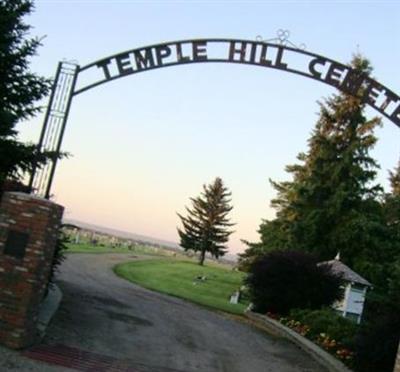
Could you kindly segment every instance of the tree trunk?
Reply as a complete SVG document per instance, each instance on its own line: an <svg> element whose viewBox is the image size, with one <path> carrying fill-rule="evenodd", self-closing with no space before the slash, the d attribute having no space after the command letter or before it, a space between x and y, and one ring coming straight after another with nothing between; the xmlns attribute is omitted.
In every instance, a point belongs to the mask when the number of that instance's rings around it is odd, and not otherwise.
<svg viewBox="0 0 400 372"><path fill-rule="evenodd" d="M199 264L199 265L203 266L205 258L205 255L206 251L204 250L202 250L200 255Z"/></svg>

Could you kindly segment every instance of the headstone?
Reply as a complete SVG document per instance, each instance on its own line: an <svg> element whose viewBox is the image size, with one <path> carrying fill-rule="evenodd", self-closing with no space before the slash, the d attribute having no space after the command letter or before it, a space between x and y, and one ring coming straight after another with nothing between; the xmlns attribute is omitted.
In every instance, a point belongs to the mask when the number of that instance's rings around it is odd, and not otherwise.
<svg viewBox="0 0 400 372"><path fill-rule="evenodd" d="M239 303L240 295L240 291L236 291L231 295L230 299L230 303L234 304L238 304Z"/></svg>

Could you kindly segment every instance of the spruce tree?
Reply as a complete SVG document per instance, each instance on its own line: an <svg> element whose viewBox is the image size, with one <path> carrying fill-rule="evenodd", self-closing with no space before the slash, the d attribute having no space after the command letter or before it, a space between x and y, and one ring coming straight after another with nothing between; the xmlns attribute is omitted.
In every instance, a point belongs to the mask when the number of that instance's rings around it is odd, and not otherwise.
<svg viewBox="0 0 400 372"><path fill-rule="evenodd" d="M393 170L395 171L389 171L389 178L391 189L391 193L393 196L400 197L400 162L399 160L397 167Z"/></svg>
<svg viewBox="0 0 400 372"><path fill-rule="evenodd" d="M397 277L399 277L400 269L400 161L397 166L393 171L389 171L389 179L391 188L390 192L385 195L385 198L383 203L385 220L390 236L391 249L387 255L387 261L386 263L390 265L390 274L387 274L386 282L391 280L392 273L396 273ZM398 284L400 288L400 281Z"/></svg>
<svg viewBox="0 0 400 372"><path fill-rule="evenodd" d="M203 191L200 196L190 199L192 203L192 208L186 207L187 214L186 218L179 213L183 228L178 228L178 233L180 237L180 245L186 250L192 250L200 253L199 265L203 265L205 258L207 252L217 259L228 251L226 245L232 232L229 228L234 225L229 221L228 214L233 208L230 204L231 200L230 198L231 194L225 186L221 178L217 178L209 185L203 185Z"/></svg>
<svg viewBox="0 0 400 372"><path fill-rule="evenodd" d="M390 192L385 195L384 205L386 221L390 229L393 236L393 240L399 242L400 240L400 160L398 165L393 171L389 171L389 179L391 188Z"/></svg>
<svg viewBox="0 0 400 372"><path fill-rule="evenodd" d="M385 271L385 283L388 286L383 286L382 291L388 294L388 298L398 307L398 314L400 314L400 160L393 171L389 171L389 178L391 189L386 195L384 202L385 217L390 236L390 249L386 256L386 260L383 264L389 268Z"/></svg>
<svg viewBox="0 0 400 372"><path fill-rule="evenodd" d="M339 250L345 263L352 266L360 259L365 258L371 251L379 252L380 245L386 234L379 203L377 199L382 192L381 186L374 184L378 163L368 154L377 141L373 130L381 123L378 118L367 119L364 113L365 105L360 98L343 93L339 93L321 102L319 118L308 142L308 151L298 155L299 164L287 166L286 170L292 175L292 180L284 182L272 182L273 187L277 190L277 197L270 203L277 211L274 221L264 221L260 227L261 242L259 250L290 249L299 249L318 254L321 260L332 259ZM358 55L352 59L351 66L358 74L367 75L371 73L371 66L365 58ZM360 96L365 88L361 87Z"/></svg>
<svg viewBox="0 0 400 372"><path fill-rule="evenodd" d="M29 171L36 158L40 163L46 160L46 154L39 159L36 155L36 149L34 145L22 143L18 140L16 126L18 122L31 118L41 110L37 102L46 96L49 90L50 84L48 80L31 72L29 68L30 59L35 55L40 43L39 38L29 38L29 31L31 27L24 22L23 18L31 13L33 9L33 2L29 0L0 0L0 189L6 178L19 179L23 176L24 172Z"/></svg>

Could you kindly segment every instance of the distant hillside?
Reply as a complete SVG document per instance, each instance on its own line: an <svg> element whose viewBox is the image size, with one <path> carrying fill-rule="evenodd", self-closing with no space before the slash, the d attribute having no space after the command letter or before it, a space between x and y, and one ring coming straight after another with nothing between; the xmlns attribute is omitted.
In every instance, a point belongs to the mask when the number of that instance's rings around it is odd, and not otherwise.
<svg viewBox="0 0 400 372"><path fill-rule="evenodd" d="M87 230L91 230L95 232L102 233L117 237L139 241L162 246L168 248L175 250L183 250L177 243L147 236L133 233L110 228L105 227L71 219L64 219L63 222L68 224L72 224ZM237 255L227 253L220 261L237 262Z"/></svg>
<svg viewBox="0 0 400 372"><path fill-rule="evenodd" d="M170 248L177 249L181 249L177 243L172 242L151 237L119 230L105 227L75 220L69 219L64 219L63 222L65 223L72 224L85 229L91 230L95 232L102 233L122 238L130 239L164 246Z"/></svg>

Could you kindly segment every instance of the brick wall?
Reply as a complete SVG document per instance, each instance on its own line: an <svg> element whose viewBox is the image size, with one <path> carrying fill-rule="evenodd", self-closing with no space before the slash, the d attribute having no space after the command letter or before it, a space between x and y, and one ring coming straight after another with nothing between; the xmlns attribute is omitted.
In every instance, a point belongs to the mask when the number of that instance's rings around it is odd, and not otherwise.
<svg viewBox="0 0 400 372"><path fill-rule="evenodd" d="M58 231L63 213L63 207L41 198L31 195L15 192L8 192L3 195L0 206L0 344L17 349L25 347L33 343L36 336L36 325L39 306L45 294Z"/></svg>

